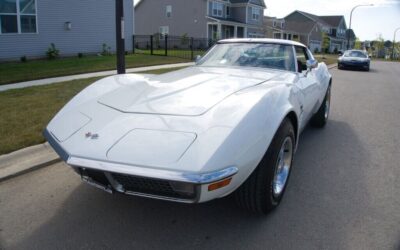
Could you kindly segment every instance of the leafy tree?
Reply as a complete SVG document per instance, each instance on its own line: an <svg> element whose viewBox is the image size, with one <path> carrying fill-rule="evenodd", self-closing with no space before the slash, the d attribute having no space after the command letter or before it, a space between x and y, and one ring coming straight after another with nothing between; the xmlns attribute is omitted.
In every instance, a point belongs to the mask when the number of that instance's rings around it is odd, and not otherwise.
<svg viewBox="0 0 400 250"><path fill-rule="evenodd" d="M362 47L360 39L357 37L356 37L354 45L355 50L356 49L362 49Z"/></svg>
<svg viewBox="0 0 400 250"><path fill-rule="evenodd" d="M330 39L327 33L325 32L323 32L322 35L322 51L323 53L327 53L329 50L330 43Z"/></svg>

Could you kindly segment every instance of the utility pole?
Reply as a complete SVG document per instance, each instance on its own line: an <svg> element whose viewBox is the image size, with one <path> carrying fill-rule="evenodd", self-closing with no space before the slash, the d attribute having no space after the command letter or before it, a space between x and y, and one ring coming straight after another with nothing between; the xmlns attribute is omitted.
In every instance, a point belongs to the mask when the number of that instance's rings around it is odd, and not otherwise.
<svg viewBox="0 0 400 250"><path fill-rule="evenodd" d="M394 55L395 43L396 33L399 29L400 31L400 27L399 26L396 30L395 28L394 34L392 46L392 60L394 60Z"/></svg>
<svg viewBox="0 0 400 250"><path fill-rule="evenodd" d="M120 74L125 74L125 46L124 17L123 0L115 0L115 5L116 27L116 43L117 65L117 73Z"/></svg>
<svg viewBox="0 0 400 250"><path fill-rule="evenodd" d="M349 28L347 34L347 50L349 49L350 45L350 35L352 20L352 16L353 12L357 7L368 6L373 6L373 4L364 4L360 5L357 5L353 7L351 11L350 16Z"/></svg>

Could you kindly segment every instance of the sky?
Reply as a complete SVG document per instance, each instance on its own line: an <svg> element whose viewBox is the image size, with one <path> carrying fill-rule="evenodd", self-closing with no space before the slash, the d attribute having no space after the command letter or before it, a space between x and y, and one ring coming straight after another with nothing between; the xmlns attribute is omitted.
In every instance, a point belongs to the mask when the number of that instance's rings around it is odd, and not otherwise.
<svg viewBox="0 0 400 250"><path fill-rule="evenodd" d="M400 27L400 0L265 0L267 8L263 14L270 16L275 16L279 18L286 16L295 10L300 10L317 15L345 15L347 26L349 26L350 12L353 7L360 4L375 4L371 7L358 7L353 11L352 20L352 28L360 40L374 40L381 34L385 40L393 40L393 35L396 28ZM396 36L396 41L400 41L400 29ZM136 5L140 0L135 0Z"/></svg>
<svg viewBox="0 0 400 250"><path fill-rule="evenodd" d="M267 7L264 14L270 16L275 16L279 18L283 17L295 10L300 10L317 15L344 15L346 20L347 26L349 27L350 12L353 7L360 4L375 4L371 7L358 7L353 11L352 20L352 28L360 40L373 40L381 34L385 40L393 40L393 35L396 28L400 27L400 0L278 0L265 0ZM400 29L396 34L396 41L400 40Z"/></svg>

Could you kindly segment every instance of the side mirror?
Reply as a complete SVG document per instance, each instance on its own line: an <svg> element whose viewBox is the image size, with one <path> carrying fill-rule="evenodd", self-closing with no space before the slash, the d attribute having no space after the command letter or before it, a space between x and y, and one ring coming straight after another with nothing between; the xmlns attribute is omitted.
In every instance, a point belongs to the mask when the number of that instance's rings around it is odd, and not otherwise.
<svg viewBox="0 0 400 250"><path fill-rule="evenodd" d="M315 59L309 59L311 60L307 60L306 65L308 70L310 70L314 68L318 67L318 61Z"/></svg>
<svg viewBox="0 0 400 250"><path fill-rule="evenodd" d="M201 59L202 57L200 55L196 55L195 60L196 65Z"/></svg>

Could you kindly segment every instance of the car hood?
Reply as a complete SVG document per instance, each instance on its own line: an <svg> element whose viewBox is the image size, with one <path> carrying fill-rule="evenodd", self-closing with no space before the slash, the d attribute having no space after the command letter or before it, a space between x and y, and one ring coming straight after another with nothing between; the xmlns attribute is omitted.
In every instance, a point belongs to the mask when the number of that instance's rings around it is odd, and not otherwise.
<svg viewBox="0 0 400 250"><path fill-rule="evenodd" d="M208 110L228 96L246 88L257 85L266 81L270 80L278 75L279 71L237 69L227 68L190 67L182 70L160 75L149 75L141 79L129 80L129 78L112 78L111 81L119 81L120 87L98 98L98 103L117 110L127 113L158 114L173 115L194 116L204 114Z"/></svg>

